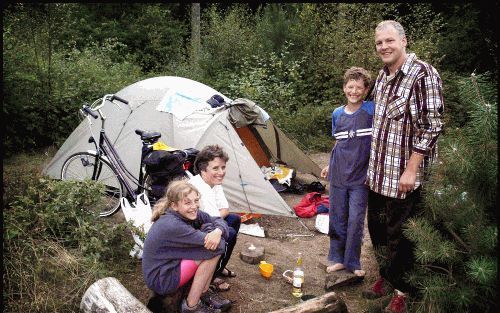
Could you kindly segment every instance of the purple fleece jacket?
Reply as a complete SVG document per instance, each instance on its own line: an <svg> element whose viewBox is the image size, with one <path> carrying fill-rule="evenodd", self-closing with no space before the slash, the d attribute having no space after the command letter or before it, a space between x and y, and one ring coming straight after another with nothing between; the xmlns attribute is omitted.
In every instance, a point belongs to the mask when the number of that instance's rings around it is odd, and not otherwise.
<svg viewBox="0 0 500 313"><path fill-rule="evenodd" d="M148 287L160 295L164 295L175 291L178 287L180 279L180 263L182 259L199 260L205 260L224 253L228 234L228 230L227 225L223 219L213 217L202 211L198 211L197 218L193 221L186 219L176 212L172 210L167 210L151 227L145 240L142 258L142 266L144 279ZM217 249L213 251L207 250L204 246L204 239L207 234L216 228L222 229L221 240Z"/></svg>

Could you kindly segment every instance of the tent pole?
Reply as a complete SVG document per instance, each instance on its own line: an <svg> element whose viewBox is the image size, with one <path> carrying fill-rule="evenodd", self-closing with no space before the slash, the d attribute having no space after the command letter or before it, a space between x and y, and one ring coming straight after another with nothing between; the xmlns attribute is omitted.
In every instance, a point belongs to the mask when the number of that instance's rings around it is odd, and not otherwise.
<svg viewBox="0 0 500 313"><path fill-rule="evenodd" d="M240 180L240 184L242 188L248 208L248 209L252 215L253 214L245 189L245 185L242 178L241 173L240 165L239 164L238 159L236 156L236 154L234 154L234 158L236 161L236 162L238 169L238 175ZM234 152L234 147L233 142L230 135L228 126L219 121L225 128L227 132L230 143L233 150Z"/></svg>
<svg viewBox="0 0 500 313"><path fill-rule="evenodd" d="M253 213L246 193L245 188L241 174L241 171L239 163L237 158L235 154L235 158L238 169L238 175L240 179L240 184L243 190L243 194L245 195L245 199L247 203L250 213ZM294 237L313 237L314 233L308 228L298 216L294 214L296 218L303 227L311 233L307 235L301 234L287 234L287 236ZM225 128L227 132L229 140L234 151L234 147L233 142L230 135L228 126L223 123L219 121Z"/></svg>

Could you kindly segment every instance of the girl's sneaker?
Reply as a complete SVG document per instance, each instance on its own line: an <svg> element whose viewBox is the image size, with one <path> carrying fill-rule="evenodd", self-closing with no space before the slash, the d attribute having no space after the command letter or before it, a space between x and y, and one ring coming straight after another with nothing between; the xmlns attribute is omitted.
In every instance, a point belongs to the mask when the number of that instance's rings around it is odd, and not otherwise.
<svg viewBox="0 0 500 313"><path fill-rule="evenodd" d="M181 313L221 313L221 310L210 307L205 304L201 301L200 300L196 306L191 308L187 304L187 302L185 298L182 302L181 307Z"/></svg>
<svg viewBox="0 0 500 313"><path fill-rule="evenodd" d="M203 302L207 305L213 308L221 310L223 312L227 311L231 306L232 305L230 300L224 298L217 293L210 289L208 289L208 291L202 294L200 298L202 302Z"/></svg>

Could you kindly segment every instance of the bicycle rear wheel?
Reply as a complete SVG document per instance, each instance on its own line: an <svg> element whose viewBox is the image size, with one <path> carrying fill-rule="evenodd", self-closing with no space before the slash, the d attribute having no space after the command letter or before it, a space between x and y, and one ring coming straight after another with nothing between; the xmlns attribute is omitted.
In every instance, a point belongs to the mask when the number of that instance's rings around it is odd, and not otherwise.
<svg viewBox="0 0 500 313"><path fill-rule="evenodd" d="M143 190L145 194L148 198L150 202L151 207L152 207L156 204L157 200L161 197L158 197L153 194L152 185L152 178L150 174L148 173L147 172L144 176L143 181Z"/></svg>
<svg viewBox="0 0 500 313"><path fill-rule="evenodd" d="M95 180L105 185L105 190L101 197L101 204L96 212L102 217L109 216L117 212L120 207L120 200L124 195L124 190L117 173L112 167L109 162L101 158L100 159L100 169ZM61 172L61 180L79 180L92 179L95 163L96 165L96 155L86 152L79 152L70 156L64 163Z"/></svg>

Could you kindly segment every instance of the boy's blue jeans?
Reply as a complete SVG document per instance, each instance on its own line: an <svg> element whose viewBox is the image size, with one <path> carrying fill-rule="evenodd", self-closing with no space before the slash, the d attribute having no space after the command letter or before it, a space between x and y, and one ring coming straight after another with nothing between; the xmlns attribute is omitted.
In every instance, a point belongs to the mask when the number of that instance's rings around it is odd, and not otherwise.
<svg viewBox="0 0 500 313"><path fill-rule="evenodd" d="M365 218L367 207L369 188L365 185L350 187L337 187L331 186L329 198L330 205L329 216L329 225L330 247L328 258L330 262L343 264L346 269L350 271L361 269L360 258Z"/></svg>

